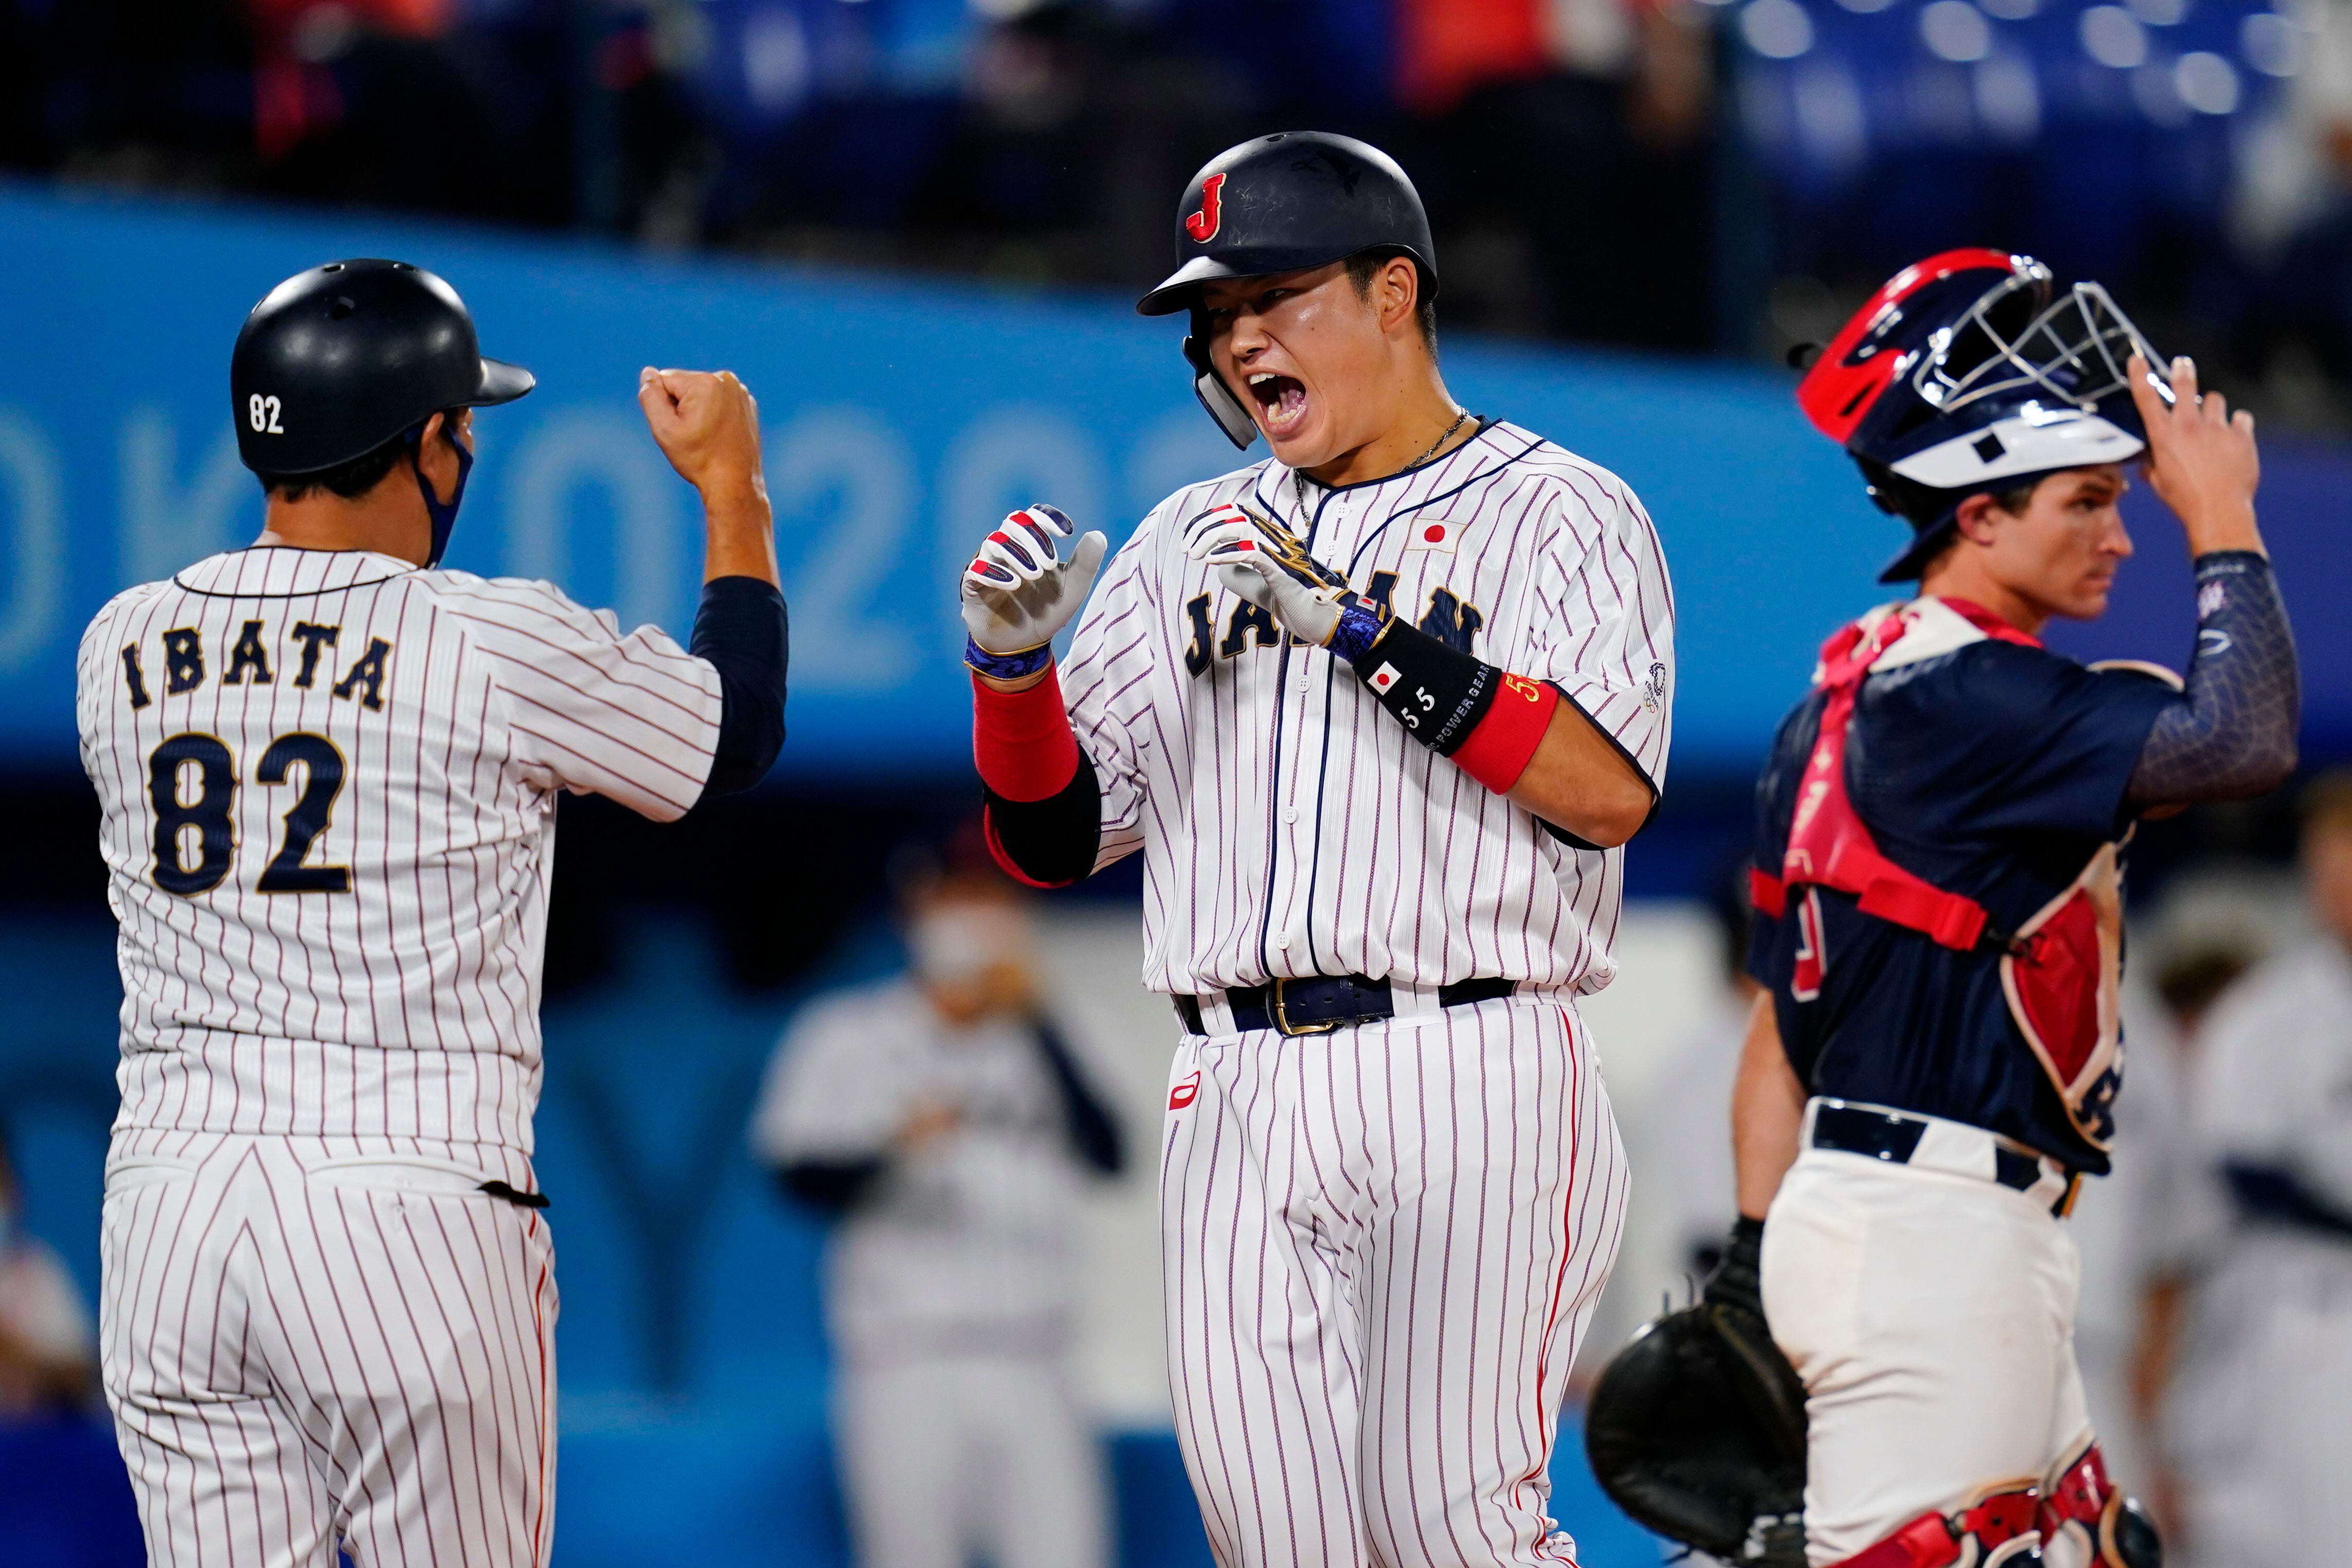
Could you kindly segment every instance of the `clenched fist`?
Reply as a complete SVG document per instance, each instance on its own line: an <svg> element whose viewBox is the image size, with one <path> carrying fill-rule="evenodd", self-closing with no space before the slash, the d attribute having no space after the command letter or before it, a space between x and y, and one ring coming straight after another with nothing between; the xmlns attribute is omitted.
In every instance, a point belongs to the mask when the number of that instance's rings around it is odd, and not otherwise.
<svg viewBox="0 0 2352 1568"><path fill-rule="evenodd" d="M646 368L641 371L637 397L654 438L680 476L708 497L740 487L764 493L761 465L757 402L732 371L709 372Z"/></svg>

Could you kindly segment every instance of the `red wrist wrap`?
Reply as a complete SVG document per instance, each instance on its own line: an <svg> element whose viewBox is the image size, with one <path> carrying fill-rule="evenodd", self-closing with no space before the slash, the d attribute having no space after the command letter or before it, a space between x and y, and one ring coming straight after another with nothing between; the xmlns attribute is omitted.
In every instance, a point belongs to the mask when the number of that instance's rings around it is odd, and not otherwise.
<svg viewBox="0 0 2352 1568"><path fill-rule="evenodd" d="M1453 763L1496 794L1506 794L1520 779L1541 742L1560 696L1549 685L1506 674L1487 711L1451 757Z"/></svg>
<svg viewBox="0 0 2352 1568"><path fill-rule="evenodd" d="M1041 682L1018 693L1001 693L974 676L974 756L978 772L990 789L1008 800L1024 802L1048 800L1068 785L1076 773L1079 753L1054 667L1049 664Z"/></svg>

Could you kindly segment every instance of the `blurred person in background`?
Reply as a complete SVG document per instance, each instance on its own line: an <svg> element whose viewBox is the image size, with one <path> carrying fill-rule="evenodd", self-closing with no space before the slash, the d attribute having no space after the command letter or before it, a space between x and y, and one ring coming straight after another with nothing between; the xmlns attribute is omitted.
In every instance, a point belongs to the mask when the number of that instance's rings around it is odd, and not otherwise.
<svg viewBox="0 0 2352 1568"><path fill-rule="evenodd" d="M1106 1485L1097 1437L1077 1401L1068 1361L1078 1288L1074 1245L1080 1190L1088 1176L1115 1176L1125 1166L1123 1131L1042 1006L1029 921L1020 893L975 852L909 879L900 910L910 960L908 972L818 999L797 1020L773 1057L751 1130L755 1149L794 1198L838 1219L827 1260L827 1317L839 1364L835 1434L859 1558L872 1568L961 1568L978 1552L999 1568L1100 1568L1108 1553Z"/></svg>
<svg viewBox="0 0 2352 1568"><path fill-rule="evenodd" d="M1630 1167L1640 1174L1629 1197L1623 1244L1580 1353L1571 1398L1585 1400L1603 1366L1649 1322L1690 1301L1721 1260L1727 1231L1735 1218L1733 1159L1721 1130L1729 1118L1739 1053L1758 987L1745 971L1749 929L1747 860L1740 859L1734 876L1717 877L1704 905L1715 937L1708 956L1721 966L1691 1019L1665 1040L1666 1053L1644 1093L1621 1092L1616 1103Z"/></svg>
<svg viewBox="0 0 2352 1568"><path fill-rule="evenodd" d="M56 1250L23 1228L21 1192L6 1145L0 1141L0 1422L88 1408L95 1390L96 1339L90 1315Z"/></svg>
<svg viewBox="0 0 2352 1568"><path fill-rule="evenodd" d="M2324 774L2305 794L2302 860L2316 933L2252 969L2211 1011L2191 1098L2193 1145L2228 1203L2199 1249L2177 1380L2166 1412L2188 1560L2202 1568L2336 1555L2352 1533L2352 772Z"/></svg>
<svg viewBox="0 0 2352 1568"><path fill-rule="evenodd" d="M1727 1228L1736 1217L1730 1198L1736 1182L1731 1150L1720 1132L1729 1116L1741 1045L1760 986L1745 971L1751 923L1747 901L1748 862L1740 862L1735 897L1728 879L1720 879L1708 905L1720 933L1722 969L1707 1019L1686 1032L1662 1075L1668 1090L1653 1097L1643 1119L1644 1139L1631 1157L1659 1197L1652 1214L1672 1237L1671 1265L1678 1280L1703 1281L1720 1261Z"/></svg>
<svg viewBox="0 0 2352 1568"><path fill-rule="evenodd" d="M2275 916L2276 878L2242 868L2221 867L2187 875L2171 885L2152 915L2134 924L2126 942L2130 956L2120 1003L2132 1091L2117 1102L2109 1176L2084 1189L2068 1223L2082 1261L2074 1343L2087 1406L2114 1474L2127 1476L2167 1532L2179 1523L2175 1488L2160 1430L2162 1380L2175 1350L2187 1282L2185 1254L2211 1204L2202 1189L2207 1182L2187 1145L2188 1088L2205 1020L2217 998L2284 936Z"/></svg>

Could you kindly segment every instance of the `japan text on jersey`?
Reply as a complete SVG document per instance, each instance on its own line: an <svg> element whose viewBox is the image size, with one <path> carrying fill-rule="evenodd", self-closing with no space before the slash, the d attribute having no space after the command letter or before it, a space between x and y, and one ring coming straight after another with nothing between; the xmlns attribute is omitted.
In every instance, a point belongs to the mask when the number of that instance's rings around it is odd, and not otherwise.
<svg viewBox="0 0 2352 1568"><path fill-rule="evenodd" d="M220 554L110 601L85 632L78 668L82 762L97 790L123 979L124 1125L241 1133L327 1131L469 1139L527 1148L539 1075L537 1002L556 794L593 790L661 821L677 817L698 799L716 742L720 706L717 672L652 627L627 633L544 584L426 570L373 553L257 549Z"/></svg>
<svg viewBox="0 0 2352 1568"><path fill-rule="evenodd" d="M1181 993L1256 984L1278 976L1362 973L1424 986L1495 977L1591 991L1607 983L1622 890L1622 852L1578 847L1409 737L1354 676L1325 654L1288 644L1268 613L1233 594L1183 550L1184 522L1227 500L1279 519L1357 591L1491 664L1557 685L1655 786L1663 782L1671 730L1673 601L1659 541L1646 513L1622 479L1522 429L1495 422L1440 459L1381 480L1328 490L1270 461L1179 492L1155 510L1108 566L1080 623L1062 677L1074 725L1103 785L1101 864L1140 849L1145 853L1147 985Z"/></svg>

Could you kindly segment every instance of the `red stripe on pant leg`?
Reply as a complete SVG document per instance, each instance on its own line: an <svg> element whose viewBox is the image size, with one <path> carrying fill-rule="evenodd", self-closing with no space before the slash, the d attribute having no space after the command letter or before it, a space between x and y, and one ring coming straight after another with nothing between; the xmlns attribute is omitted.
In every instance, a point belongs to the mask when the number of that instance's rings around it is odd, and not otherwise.
<svg viewBox="0 0 2352 1568"><path fill-rule="evenodd" d="M549 1263L543 1259L531 1290L531 1309L537 1343L539 1368L538 1385L540 1403L537 1424L540 1497L534 1510L530 1531L534 1563L544 1565L549 1560L548 1525L552 1496L552 1391L549 1356L550 1334L543 1313L544 1292L550 1280ZM536 1239L540 1222L536 1213L529 1218L526 1238Z"/></svg>
<svg viewBox="0 0 2352 1568"><path fill-rule="evenodd" d="M1574 1257L1572 1206L1582 1192L1577 1179L1581 1146L1581 1118L1584 1076L1576 1051L1577 1033L1566 1009L1560 1010L1570 1047L1568 1060L1574 1089L1570 1103L1570 1145L1562 1179L1566 1189L1561 1205L1561 1255L1556 1273L1539 1349L1534 1395L1538 1432L1544 1432L1544 1396L1552 1338L1558 1323L1565 1283L1565 1272ZM1516 1502L1531 1481L1546 1474L1557 1434L1556 1416L1541 1448L1537 1468L1523 1477L1514 1495Z"/></svg>

